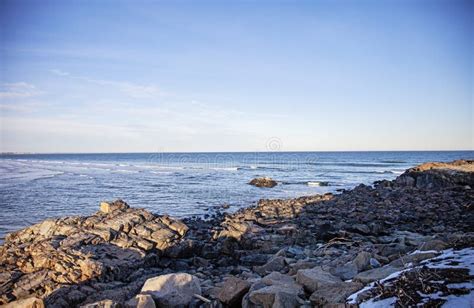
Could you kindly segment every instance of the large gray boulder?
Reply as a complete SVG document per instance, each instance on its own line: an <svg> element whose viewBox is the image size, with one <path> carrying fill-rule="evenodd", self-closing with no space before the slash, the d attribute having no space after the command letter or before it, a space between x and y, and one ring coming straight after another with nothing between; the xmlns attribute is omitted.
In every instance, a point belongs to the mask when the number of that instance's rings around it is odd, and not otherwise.
<svg viewBox="0 0 474 308"><path fill-rule="evenodd" d="M273 272L253 284L250 289L248 294L242 299L242 307L246 308L257 307L270 307L275 308L282 307L299 307L301 300L298 296L303 294L303 288L295 282L292 277L277 272Z"/></svg>
<svg viewBox="0 0 474 308"><path fill-rule="evenodd" d="M141 294L147 294L151 295L159 307L180 307L187 306L192 300L195 294L201 295L201 289L199 279L192 275L185 273L175 273L173 274L161 275L147 280L141 290Z"/></svg>
<svg viewBox="0 0 474 308"><path fill-rule="evenodd" d="M316 268L299 270L296 276L296 281L300 284L304 286L304 288L310 292L314 292L319 288L325 285L329 285L338 283L343 281L341 279L324 270L320 267L314 267Z"/></svg>

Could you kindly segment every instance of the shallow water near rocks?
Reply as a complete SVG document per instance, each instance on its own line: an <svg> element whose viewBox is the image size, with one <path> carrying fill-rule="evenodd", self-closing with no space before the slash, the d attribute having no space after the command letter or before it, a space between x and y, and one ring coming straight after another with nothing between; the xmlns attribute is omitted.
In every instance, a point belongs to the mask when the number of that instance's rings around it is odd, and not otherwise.
<svg viewBox="0 0 474 308"><path fill-rule="evenodd" d="M269 152L235 153L153 153L93 154L33 154L0 156L0 239L7 233L51 217L75 215L88 215L97 211L99 201L122 198L134 207L143 207L156 213L166 213L180 217L204 214L227 203L230 211L252 205L261 198L287 198L322 193L351 188L361 183L370 184L376 180L393 179L408 168L427 161L451 161L455 159L474 159L474 151L454 151L450 152ZM279 182L275 188L258 188L247 184L253 177L269 176Z"/></svg>

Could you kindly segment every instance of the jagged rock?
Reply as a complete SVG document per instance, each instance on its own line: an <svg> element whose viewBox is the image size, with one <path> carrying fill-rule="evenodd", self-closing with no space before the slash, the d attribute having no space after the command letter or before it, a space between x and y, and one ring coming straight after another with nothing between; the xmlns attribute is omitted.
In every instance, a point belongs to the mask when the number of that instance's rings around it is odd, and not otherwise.
<svg viewBox="0 0 474 308"><path fill-rule="evenodd" d="M228 237L229 238L233 238L239 240L241 240L244 236L248 237L252 237L257 235L263 231L263 229L257 225L252 222L227 221L222 224L225 229L215 234L214 237L215 239Z"/></svg>
<svg viewBox="0 0 474 308"><path fill-rule="evenodd" d="M221 289L217 295L217 298L223 303L230 306L239 306L244 295L246 294L250 287L250 283L246 281L236 277L228 277L224 282Z"/></svg>
<svg viewBox="0 0 474 308"><path fill-rule="evenodd" d="M339 304L345 304L347 297L352 294L361 289L362 289L363 285L362 283L352 282L339 282L334 284L323 285L311 294L310 300L312 304L318 307L327 307L328 305Z"/></svg>
<svg viewBox="0 0 474 308"><path fill-rule="evenodd" d="M306 290L310 292L314 292L319 288L324 285L328 285L337 283L341 282L341 279L324 270L320 267L314 267L316 268L299 270L296 276L296 281L300 284L304 286Z"/></svg>
<svg viewBox="0 0 474 308"><path fill-rule="evenodd" d="M257 178L253 179L248 183L251 185L253 185L257 187L264 187L271 188L277 185L277 182L272 179L267 177L262 177L264 178Z"/></svg>
<svg viewBox="0 0 474 308"><path fill-rule="evenodd" d="M151 295L159 306L167 307L186 306L192 301L194 294L201 295L201 289L199 279L192 275L184 273L178 273L176 274L170 274L158 276L147 280L141 290L141 293Z"/></svg>
<svg viewBox="0 0 474 308"><path fill-rule="evenodd" d="M434 189L458 185L465 186L465 185L473 187L474 181L474 160L459 160L449 163L441 163L435 162L425 163L416 167L409 169L396 180L397 184L401 185L414 186L425 189Z"/></svg>
<svg viewBox="0 0 474 308"><path fill-rule="evenodd" d="M295 283L294 278L275 272L266 276L252 285L248 293L242 301L242 307L298 307L300 300L299 295L302 295L303 291L301 286Z"/></svg>
<svg viewBox="0 0 474 308"><path fill-rule="evenodd" d="M155 251L164 255L177 249L184 249L182 237L187 231L187 226L174 218L156 216L142 209L130 209L126 203L120 200L101 204L102 210L93 216L85 217L72 217L49 220L10 234L0 248L0 269L3 264L11 264L11 271L19 271L23 274L16 278L14 283L6 284L2 292L5 296L0 297L0 304L34 295L49 292L64 284L73 284L86 282L96 278L105 281L124 280L132 272L147 265L150 259L145 257ZM84 301L85 296L76 290L56 301L66 301L66 305L75 305ZM152 238L152 232L161 232L160 238ZM147 236L143 231L141 236L137 235L145 229L151 231ZM22 247L21 251L15 247Z"/></svg>
<svg viewBox="0 0 474 308"><path fill-rule="evenodd" d="M117 210L125 210L129 208L128 204L127 204L121 200L115 200L117 201L109 202L101 202L100 205L100 211L107 214Z"/></svg>

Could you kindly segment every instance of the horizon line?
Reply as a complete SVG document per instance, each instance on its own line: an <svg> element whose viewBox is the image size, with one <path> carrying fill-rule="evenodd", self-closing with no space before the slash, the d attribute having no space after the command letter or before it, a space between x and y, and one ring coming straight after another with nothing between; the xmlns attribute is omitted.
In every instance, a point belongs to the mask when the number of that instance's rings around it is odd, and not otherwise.
<svg viewBox="0 0 474 308"><path fill-rule="evenodd" d="M199 153L206 154L233 153L331 153L352 152L356 153L358 152L362 153L367 152L474 152L474 149L458 149L454 150L299 150L277 151L266 151L262 150L248 151L155 151L147 152L149 151L129 152L16 152L12 151L0 152L0 156L13 155L55 155L92 154L201 154Z"/></svg>

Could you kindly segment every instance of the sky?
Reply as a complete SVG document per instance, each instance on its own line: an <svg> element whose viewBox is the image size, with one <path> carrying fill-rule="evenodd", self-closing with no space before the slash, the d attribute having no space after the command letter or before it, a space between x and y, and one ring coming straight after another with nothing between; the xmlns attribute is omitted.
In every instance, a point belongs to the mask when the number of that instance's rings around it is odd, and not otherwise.
<svg viewBox="0 0 474 308"><path fill-rule="evenodd" d="M311 1L44 1L0 0L0 152L118 152L241 151L450 150L474 150L473 74L474 1L441 0Z"/></svg>

